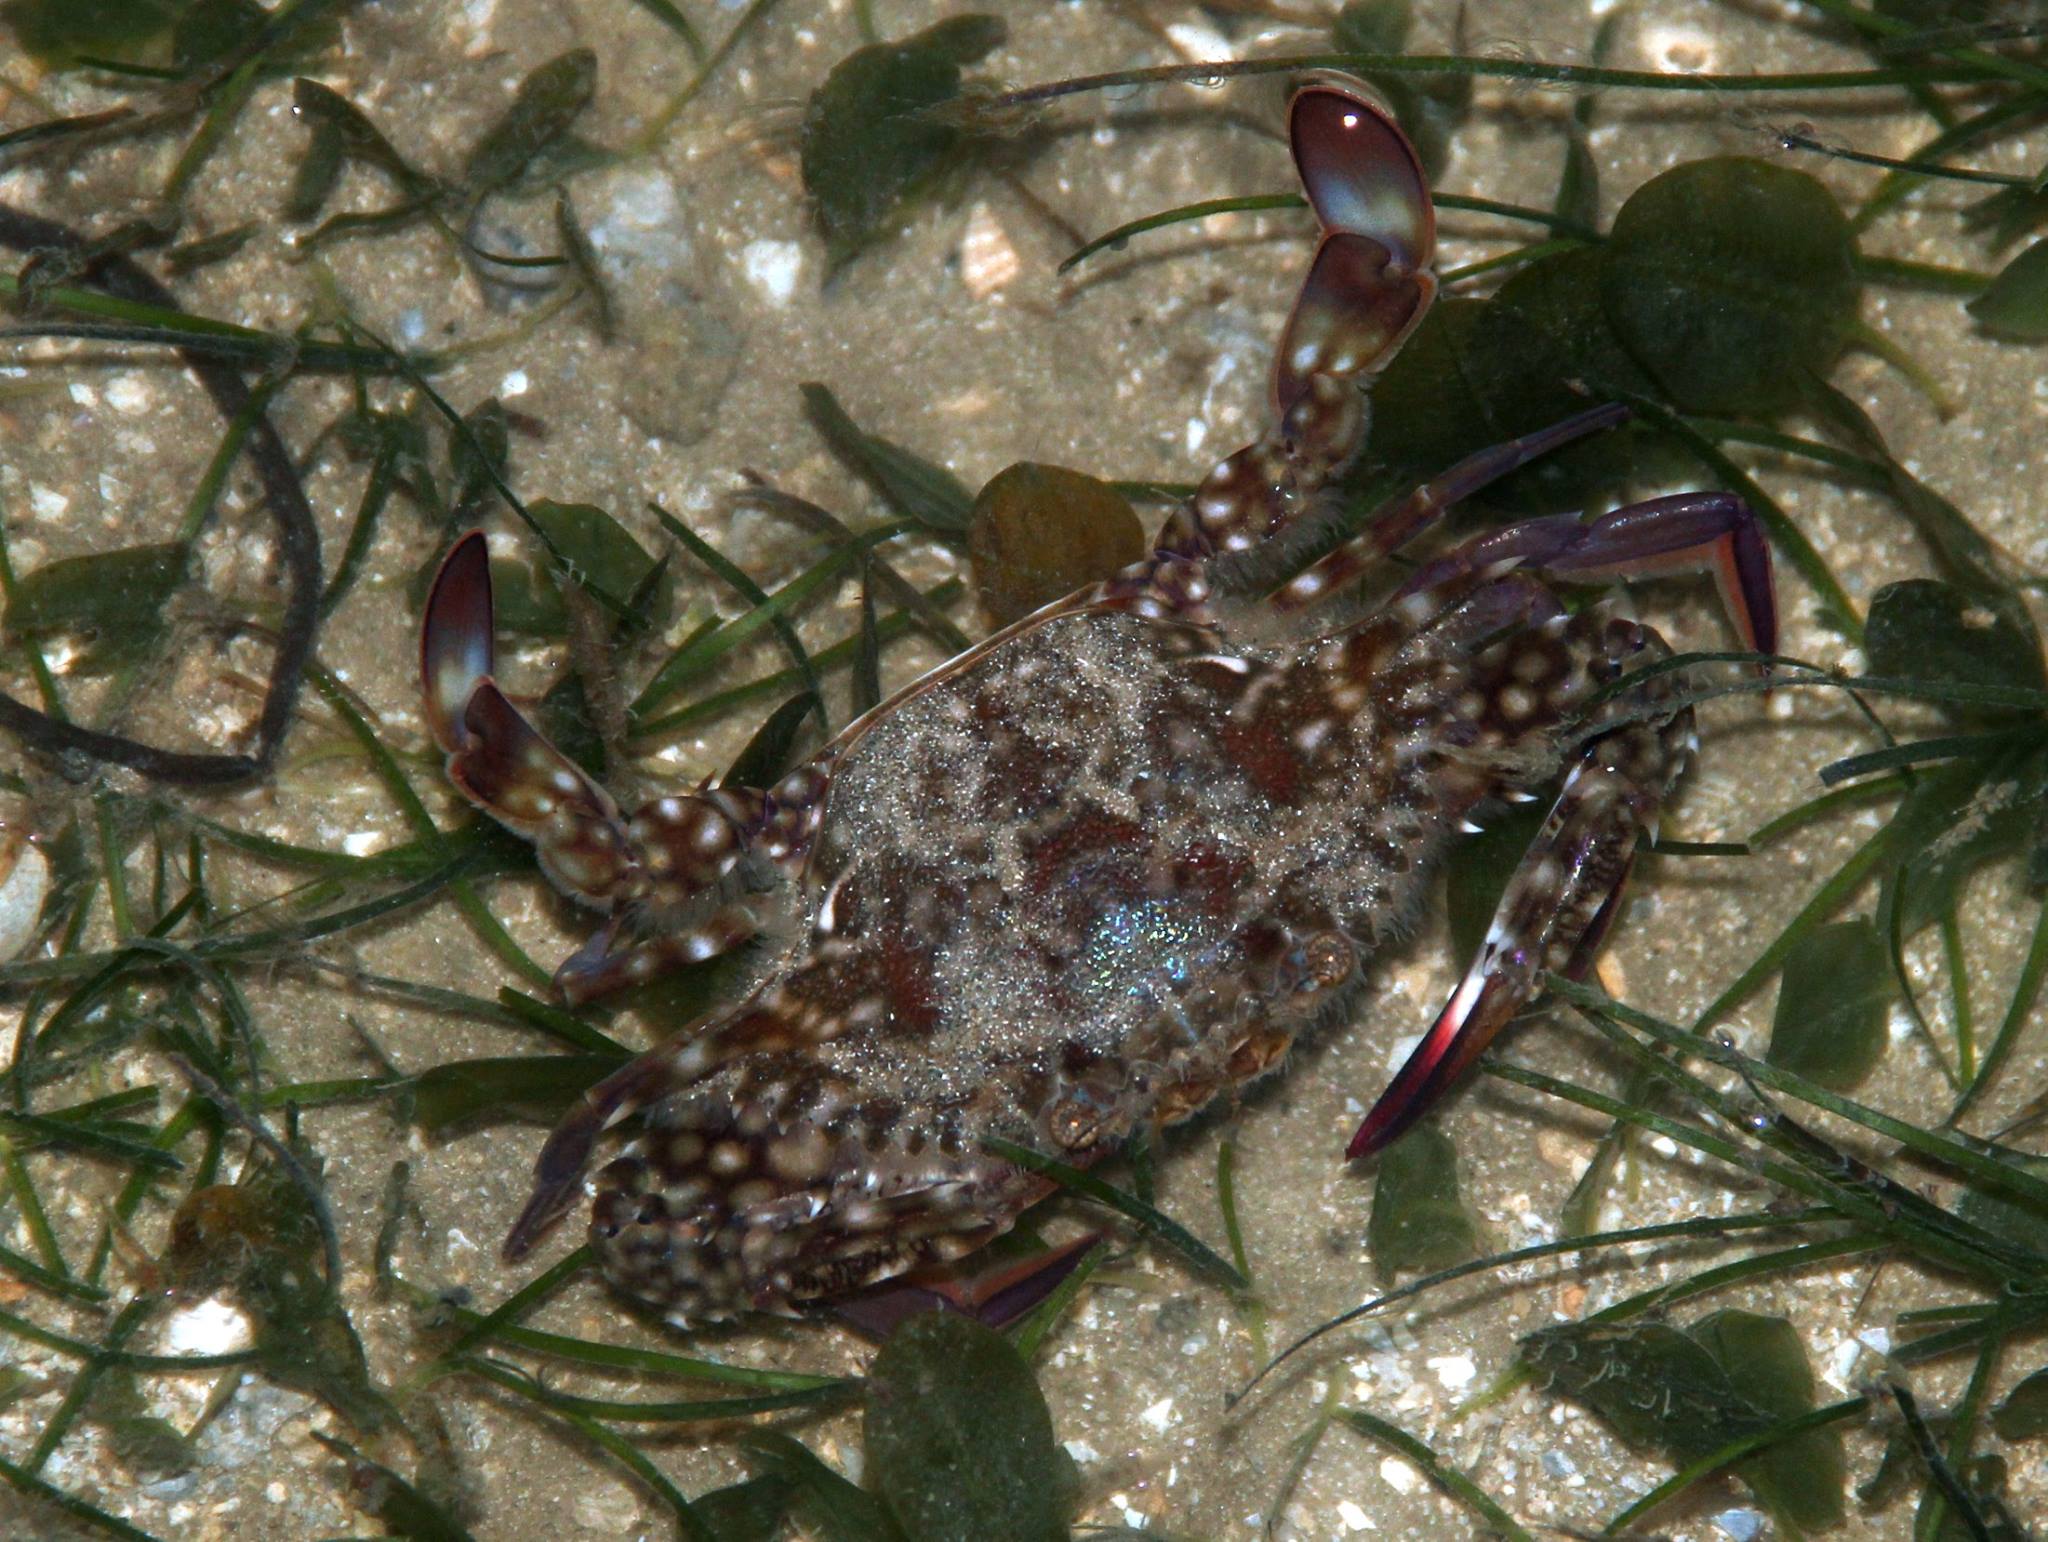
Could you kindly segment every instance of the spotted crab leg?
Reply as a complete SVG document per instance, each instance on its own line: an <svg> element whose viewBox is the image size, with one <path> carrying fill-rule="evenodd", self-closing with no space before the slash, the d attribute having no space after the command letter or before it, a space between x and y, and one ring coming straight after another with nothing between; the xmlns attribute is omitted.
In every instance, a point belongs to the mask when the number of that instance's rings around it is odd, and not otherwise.
<svg viewBox="0 0 2048 1542"><path fill-rule="evenodd" d="M598 1138L605 1130L669 1089L665 1068L651 1054L642 1054L587 1090L552 1130L536 1160L533 1184L528 1200L502 1244L502 1256L508 1263L521 1260L582 1194L583 1177Z"/></svg>
<svg viewBox="0 0 2048 1542"><path fill-rule="evenodd" d="M1659 675L1592 708L1581 747L1546 821L1510 881L1478 955L1425 1036L1367 1115L1346 1150L1351 1159L1384 1149L1434 1105L1510 1019L1535 996L1547 970L1577 978L1589 965L1614 915L1640 838L1652 825L1694 742L1691 709L1676 701L1676 677ZM1525 566L1552 573L1591 576L1712 565L1723 578L1731 615L1751 647L1768 652L1775 646L1777 620L1767 548L1746 505L1726 495L1704 494L1661 499L1624 508L1587 525L1559 518L1533 521L1479 537L1417 572L1406 603L1444 592L1466 592L1475 579ZM1553 620L1553 629L1596 627L1608 677L1667 652L1657 634L1630 621L1594 614ZM1514 683L1515 639L1508 640L1505 675L1494 697L1504 715Z"/></svg>
<svg viewBox="0 0 2048 1542"><path fill-rule="evenodd" d="M1436 293L1434 211L1418 157L1390 115L1354 79L1330 74L1314 79L1295 93L1288 120L1295 167L1322 230L1320 243L1283 332L1272 376L1273 407L1279 428L1220 464L1164 529L1158 548L1164 554L1201 558L1252 552L1313 509L1322 490L1359 453L1369 422L1363 385L1388 362L1425 315Z"/></svg>
<svg viewBox="0 0 2048 1542"><path fill-rule="evenodd" d="M1684 734L1672 735L1669 725L1633 724L1586 749L1505 893L1479 954L1431 1027L1363 1121L1347 1148L1347 1158L1366 1157L1393 1142L1435 1104L1509 1020L1536 995L1545 970L1576 977L1586 967L1613 917L1640 837L1684 763Z"/></svg>
<svg viewBox="0 0 2048 1542"><path fill-rule="evenodd" d="M460 538L443 561L427 600L421 635L421 670L428 725L447 757L448 778L471 802L534 845L542 869L561 890L615 919L559 969L555 983L569 1001L581 1001L732 950L752 938L757 928L744 904L722 902L722 885L752 856L781 863L799 859L810 826L807 804L819 789L801 775L771 795L737 787L656 799L626 817L608 793L547 740L494 681L494 618L486 544L480 531ZM661 924L645 939L621 939L650 920Z"/></svg>
<svg viewBox="0 0 2048 1542"><path fill-rule="evenodd" d="M1365 530L1304 569L1273 593L1268 602L1282 612L1301 611L1339 592L1430 527L1466 498L1564 444L1616 426L1627 419L1629 410L1618 404L1604 404L1574 415L1548 427L1480 451L1389 502L1369 517Z"/></svg>

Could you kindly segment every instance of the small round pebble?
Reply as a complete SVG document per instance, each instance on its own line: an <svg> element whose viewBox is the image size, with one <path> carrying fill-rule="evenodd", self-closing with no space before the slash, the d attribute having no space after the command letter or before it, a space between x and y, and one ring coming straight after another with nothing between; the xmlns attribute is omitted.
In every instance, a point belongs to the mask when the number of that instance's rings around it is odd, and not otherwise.
<svg viewBox="0 0 2048 1542"><path fill-rule="evenodd" d="M20 837L0 832L0 963L11 962L26 949L33 937L50 887L50 865L39 848Z"/></svg>

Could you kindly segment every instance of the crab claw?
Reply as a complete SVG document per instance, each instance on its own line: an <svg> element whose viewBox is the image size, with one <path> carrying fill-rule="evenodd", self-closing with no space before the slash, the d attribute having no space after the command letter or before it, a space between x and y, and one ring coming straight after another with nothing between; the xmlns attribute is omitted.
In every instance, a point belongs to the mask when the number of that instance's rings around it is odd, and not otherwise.
<svg viewBox="0 0 2048 1542"><path fill-rule="evenodd" d="M446 751L448 779L470 800L508 828L535 844L541 867L559 887L599 909L613 910L637 865L624 824L610 796L550 742L506 696L494 679L493 610L486 542L480 531L461 537L444 560L428 596L421 634L421 665L425 715L436 742Z"/></svg>
<svg viewBox="0 0 2048 1542"><path fill-rule="evenodd" d="M421 674L426 717L434 739L451 755L473 747L477 738L464 721L473 694L494 669L494 616L486 541L481 531L472 531L455 542L440 566L427 600L421 634Z"/></svg>
<svg viewBox="0 0 2048 1542"><path fill-rule="evenodd" d="M1325 234L1282 336L1275 364L1274 403L1284 417L1317 374L1347 377L1381 368L1418 324L1435 295L1436 281L1429 269L1435 250L1434 210L1418 156L1390 115L1373 101L1362 84L1340 74L1315 77L1295 94L1290 110L1290 138L1298 176Z"/></svg>

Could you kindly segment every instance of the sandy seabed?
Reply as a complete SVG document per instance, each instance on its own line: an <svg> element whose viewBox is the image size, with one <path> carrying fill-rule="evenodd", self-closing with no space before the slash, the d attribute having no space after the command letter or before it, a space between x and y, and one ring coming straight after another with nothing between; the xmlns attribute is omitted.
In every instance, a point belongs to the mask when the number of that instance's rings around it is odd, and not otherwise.
<svg viewBox="0 0 2048 1542"><path fill-rule="evenodd" d="M972 487L1017 459L1185 482L1260 430L1267 359L1308 252L1299 217L1235 215L1165 232L1060 278L1070 234L1203 198L1289 187L1274 88L1259 83L1083 98L1007 177L983 176L827 286L792 147L804 96L859 39L851 6L790 0L745 42L651 152L575 179L575 204L616 289L619 338L607 346L573 310L512 337L531 309L504 306L429 231L343 244L295 262L277 213L303 140L285 82L266 84L190 197L190 232L262 222L240 255L178 284L191 311L286 331L328 306L324 284L377 333L419 349L495 337L435 380L462 407L494 394L519 416L512 457L521 493L603 505L658 548L646 501L658 498L772 588L815 558L817 545L777 520L728 510L744 469L856 519L876 508L803 420L799 383L826 381L865 426L943 461ZM1452 1410L1510 1368L1517 1336L1731 1255L1695 1249L1525 1270L1430 1298L1421 1313L1334 1336L1233 1417L1223 1403L1256 1365L1245 1317L1166 1253L1144 1246L1090 1289L1039 1365L1042 1383L1088 1495L1084 1519L1184 1536L1462 1536L1471 1522L1399 1456L1332 1430L1272 1515L1295 1439L1332 1394L1402 1424L1473 1475L1528 1527L1593 1527L1663 1475L1576 1407L1526 1389L1457 1422ZM1218 1244L1217 1144L1235 1140L1240 1212L1271 1339L1282 1343L1372 1291L1363 1241L1373 1183L1338 1159L1361 1110L1455 978L1440 924L1381 965L1359 1012L1238 1109L1171 1135L1158 1167L1160 1205ZM196 386L173 367L33 345L0 378L0 511L15 567L168 537L220 431ZM688 76L687 56L649 13L622 0L361 7L321 73L421 165L450 169L531 67L573 45L597 51L600 90L580 130L598 143L626 143ZM410 1312L372 1296L369 1263L390 1164L410 1161L414 1209L396 1253L407 1278L495 1303L527 1277L495 1252L522 1200L539 1129L506 1123L427 1144L373 1105L307 1112L343 1236L348 1301L381 1378L396 1384L420 1361ZM2040 350L1988 340L1948 297L1871 287L1862 316L1923 363L1958 410L1947 421L1893 369L1852 352L1833 378L1877 419L1899 458L2029 568L2048 558L2048 486L2033 473L2045 411ZM341 1428L322 1404L252 1378L206 1431L193 1472L139 1488L89 1424L70 1436L46 1476L160 1536L301 1539L363 1530L318 1430ZM1669 1020L1688 1021L1775 932L1877 816L1839 818L1748 860L1647 861L1608 955L1608 983ZM669 1536L674 1527L652 1496L487 1389L445 1383L439 1395L483 1539ZM1871 740L1832 694L1795 692L1708 708L1701 757L1666 825L1688 839L1736 839L1817 791L1814 768ZM367 1075L359 1024L404 1068L533 1048L511 1034L406 1008L287 964L249 982L281 1079ZM1501 1248L1547 1240L1597 1128L1497 1084L1467 1086L1448 1114L1468 1197ZM274 783L189 805L270 836L363 854L407 839L410 827L311 699ZM434 544L422 519L395 508L320 653L395 743L421 748L408 585ZM1897 1311L1954 1298L1940 1280L1853 1259L1716 1298L1794 1321L1827 1397L1864 1383ZM1788 7L1663 1L1626 8L1607 63L1700 72L1861 67L1868 57L1796 24ZM1004 7L1010 40L983 68L1013 83L1201 56L1215 24L1194 7L1085 4ZM1686 158L1767 151L1759 119L1716 97L1607 92L1592 137L1607 214L1647 177ZM1570 94L1481 82L1441 186L1531 205L1549 202ZM1761 474L1858 601L1931 563L1900 518L1876 498L1774 462ZM535 1325L791 1369L855 1372L869 1351L837 1327L756 1322L687 1340L634 1322L590 1279L549 1305ZM0 172L0 201L90 226L160 185L177 145L152 139ZM489 996L508 976L445 903L331 950L336 962ZM1765 1196L1654 1142L1629 1159L1604 1222L1631 1226L1756 1206ZM253 713L248 682L211 655L166 669L132 728L225 740ZM1583 62L1603 5L1476 2L1465 9L1468 51ZM249 487L236 481L200 548L209 585L272 593L275 548ZM1767 103L1769 121L1816 120L1831 139L1907 154L1926 128L1877 94ZM1936 189L1880 223L1866 250L1983 268L1986 254L1959 239L1962 197ZM66 1247L89 1248L117 1174L39 1155L30 1163ZM533 882L492 887L491 906L535 957L552 962L580 941L580 917ZM1973 889L1964 917L1993 1009L2024 945L1999 878ZM652 1435L647 1450L687 1494L746 1475L733 1442L717 1429ZM62 1397L70 1362L0 1337L0 1359L48 1382L0 1413L0 1451L19 1456ZM1739 1485L1709 1482L1657 1520L1669 1536L1748 1540L1766 1525ZM1678 645L1727 645L1706 584L1649 586L1639 608ZM1896 1044L1865 1100L1924 1120L1941 1104L1936 1071L1910 1039ZM345 539L363 470L327 444L308 477L330 562ZM1551 1021L1512 1040L1513 1056L1560 1075L1608 1077L1590 1034ZM754 722L744 715L669 746L642 770L690 784L727 762ZM1786 575L1784 651L1827 664L1859 664ZM348 404L345 381L295 381L275 415L299 448ZM0 30L0 76L72 112L108 99L70 80L36 79ZM189 1425L215 1387L202 1375L148 1379L159 1413ZM2014 1510L2048 1514L2048 1469L2035 1446L2012 1452ZM1978 1128L2025 1102L2048 1048L2031 1036ZM483 233L550 243L546 200L489 212ZM1447 219L1447 265L1501 250L1502 224ZM857 624L852 586L802 618L807 641L835 641ZM176 1078L140 1049L104 1067L104 1091ZM847 1417L803 1432L829 1461L859 1462L857 1426ZM677 629L728 598L678 563ZM62 1521L0 1493L0 1530L59 1537ZM213 882L245 904L284 880L223 859ZM1233 47L1306 51L1321 38L1244 24ZM2002 142L1984 163L2017 172L2039 162L2040 137ZM1852 203L1875 173L1801 161ZM878 21L900 38L945 8L892 3ZM514 687L542 690L561 657L517 654ZM1728 1025L1752 1049L1770 1022L1767 990ZM957 565L934 545L901 561L927 585ZM1925 1401L1952 1401L1966 1366L1920 1373ZM561 1387L629 1397L649 1389L563 1373ZM914 642L889 656L892 680L936 662ZM388 192L357 172L342 202L373 208ZM1849 1532L1906 1537L1904 1505ZM422 760L418 779L445 823L457 812ZM1879 1439L1851 1435L1852 1471L1868 1475ZM167 1215L144 1208L136 1240L158 1249ZM18 1025L19 993L0 998L0 1049ZM0 130L41 116L0 94ZM1426 19L1417 50L1450 45ZM697 17L715 39L737 12Z"/></svg>

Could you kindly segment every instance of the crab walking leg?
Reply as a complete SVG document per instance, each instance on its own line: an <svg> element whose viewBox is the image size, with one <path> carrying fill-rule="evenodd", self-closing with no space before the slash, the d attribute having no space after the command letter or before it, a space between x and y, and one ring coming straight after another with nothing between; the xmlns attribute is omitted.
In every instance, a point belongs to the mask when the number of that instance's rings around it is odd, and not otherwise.
<svg viewBox="0 0 2048 1542"><path fill-rule="evenodd" d="M660 932L620 946L620 923L607 924L557 968L553 983L566 1002L576 1006L739 950L759 935L760 926L753 912L741 904L722 906L709 916L680 930Z"/></svg>
<svg viewBox="0 0 2048 1542"><path fill-rule="evenodd" d="M677 1079L667 1045L630 1061L588 1089L551 1132L536 1160L533 1186L529 1199L507 1236L501 1252L508 1263L521 1259L580 1195L591 1153L600 1134L673 1089Z"/></svg>
<svg viewBox="0 0 2048 1542"><path fill-rule="evenodd" d="M1690 708L1655 709L1675 696L1676 682L1659 676L1596 708L1562 792L1503 898L1480 954L1422 1041L1367 1116L1346 1151L1353 1158L1382 1149L1431 1107L1538 988L1546 970L1575 975L1585 969L1610 923L1640 835L1650 826L1689 752L1693 736ZM1630 505L1585 525L1572 516L1531 521L1483 535L1419 569L1397 597L1411 604L1496 573L1511 583L1517 568L1592 577L1713 566L1732 619L1750 647L1767 653L1776 647L1777 617L1768 550L1748 505L1727 494L1690 494ZM1661 638L1632 622L1587 617L1564 625L1604 625L1607 667L1617 673L1647 652L1666 653Z"/></svg>
<svg viewBox="0 0 2048 1542"><path fill-rule="evenodd" d="M1587 966L1616 908L1640 835L1647 829L1684 762L1690 730L1689 713L1658 723L1632 723L1587 746L1501 901L1478 956L1427 1033L1364 1120L1346 1150L1349 1159L1383 1150L1437 1102L1513 1015L1534 997L1547 970L1576 976Z"/></svg>
<svg viewBox="0 0 2048 1542"><path fill-rule="evenodd" d="M758 993L736 1009L698 1019L588 1088L552 1131L536 1160L532 1194L504 1244L504 1257L516 1262L576 1199L599 1136L635 1115L683 1096L717 1069L765 1042L770 1033L783 1034L782 1044L793 1044L806 1029L798 1027L785 995L773 994L764 1002ZM829 1037L832 1029L812 1023L814 1031Z"/></svg>
<svg viewBox="0 0 2048 1542"><path fill-rule="evenodd" d="M854 1086L790 1058L749 1056L769 1020L797 1032L801 1017L790 999L757 1002L705 1021L617 1070L588 1091L547 1141L536 1164L534 1192L504 1245L508 1260L520 1258L577 1198L597 1137L638 1112L645 1127L595 1178L589 1240L609 1278L637 1297L667 1304L673 1320L723 1319L751 1309L784 1312L974 1251L1055 1187L1049 1180L965 1143L952 1127L861 1096ZM1036 1288L1027 1271L953 1303L958 1309L999 1316L1028 1304ZM1071 1155L1085 1165L1108 1152L1106 1143ZM737 1062L738 1075L719 1081L714 1073Z"/></svg>
<svg viewBox="0 0 2048 1542"><path fill-rule="evenodd" d="M1343 589L1435 523L1466 498L1555 449L1583 437L1615 427L1627 419L1629 410L1618 404L1605 404L1581 412L1543 429L1479 451L1382 506L1368 519L1366 530L1319 559L1274 592L1269 602L1281 612L1301 611Z"/></svg>
<svg viewBox="0 0 2048 1542"><path fill-rule="evenodd" d="M1625 506L1587 523L1569 514L1515 524L1481 536L1418 568L1397 595L1423 593L1456 576L1514 562L1556 576L1583 578L1650 576L1706 570L1714 575L1726 610L1748 649L1765 653L1776 651L1777 619L1769 550L1753 511L1739 497L1724 493L1686 493Z"/></svg>
<svg viewBox="0 0 2048 1542"><path fill-rule="evenodd" d="M646 1131L596 1175L589 1239L609 1278L637 1297L664 1302L673 1323L726 1319L750 1310L784 1313L971 1253L1012 1225L1017 1214L1053 1190L1050 1181L985 1152L942 1150L939 1142L899 1130L875 1140L857 1166L834 1162L837 1143L815 1118L747 1117L722 1095L710 1093L664 1102L649 1113Z"/></svg>
<svg viewBox="0 0 2048 1542"><path fill-rule="evenodd" d="M968 1270L965 1265L927 1269L898 1277L882 1285L830 1304L832 1314L879 1344L904 1320L920 1312L941 1309L972 1318L986 1326L1000 1329L1016 1322L1042 1302L1108 1234L1093 1230L1035 1254ZM1048 1193L1057 1186L1047 1183Z"/></svg>

